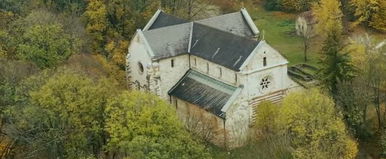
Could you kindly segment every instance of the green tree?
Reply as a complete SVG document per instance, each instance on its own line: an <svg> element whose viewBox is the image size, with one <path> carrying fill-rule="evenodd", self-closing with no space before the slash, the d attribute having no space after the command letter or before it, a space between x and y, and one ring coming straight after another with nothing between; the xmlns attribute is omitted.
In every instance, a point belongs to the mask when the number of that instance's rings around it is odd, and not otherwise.
<svg viewBox="0 0 386 159"><path fill-rule="evenodd" d="M341 35L337 32L334 31L329 33L326 39L323 44L322 53L322 57L320 61L321 67L320 71L318 73L319 78L324 87L334 96L336 95L338 82L350 81L355 76L356 68L352 65L349 53L344 53L343 47L341 43Z"/></svg>
<svg viewBox="0 0 386 159"><path fill-rule="evenodd" d="M64 33L62 26L58 24L50 25L46 26L44 25L39 25L33 26L27 29L24 33L21 38L22 41L18 44L17 49L17 56L22 59L28 60L34 62L38 67L45 68L55 66L59 63L67 59L73 52L73 44L68 34Z"/></svg>
<svg viewBox="0 0 386 159"><path fill-rule="evenodd" d="M363 76L359 76L355 78L354 77L353 81L347 82L339 82L337 86L337 90L336 99L337 108L341 111L346 122L351 132L357 137L361 139L364 139L370 135L369 127L367 119L368 108L372 102L373 94L372 89L368 87L368 81Z"/></svg>
<svg viewBox="0 0 386 159"><path fill-rule="evenodd" d="M277 126L277 120L279 116L279 113L280 107L268 101L263 101L257 106L256 113L256 121L255 126L258 131L260 131L261 135L273 135L277 133L279 128Z"/></svg>
<svg viewBox="0 0 386 159"><path fill-rule="evenodd" d="M110 135L110 139L108 143L108 150L113 152L117 155L124 156L131 158L208 158L210 157L204 146L193 140L190 136L184 129L181 123L180 124L171 106L167 104L162 100L157 97L138 92L124 92L109 102L106 114L108 114L106 130Z"/></svg>
<svg viewBox="0 0 386 159"><path fill-rule="evenodd" d="M292 146L294 150L293 154L294 158L311 159L323 159L327 158L346 159L354 159L358 151L357 144L349 135L340 114L336 111L334 102L328 96L324 95L317 90L310 90L302 92L289 94L284 100L281 109L278 121L282 132L290 135Z"/></svg>
<svg viewBox="0 0 386 159"><path fill-rule="evenodd" d="M84 17L87 19L86 31L90 34L94 41L92 43L92 48L98 52L101 53L103 52L103 47L105 43L105 37L104 37L106 33L108 25L107 16L107 10L105 4L100 0L92 0L88 2L86 10L84 13Z"/></svg>
<svg viewBox="0 0 386 159"><path fill-rule="evenodd" d="M48 74L44 73L26 80L24 86L20 87L21 97L18 105L9 110L8 117L9 125L7 125L7 133L12 139L16 140L20 147L28 146L28 148L22 151L14 152L24 157L48 155L51 158L78 158L92 155L97 156L101 155L102 148L107 141L107 135L104 131L105 119L104 111L108 100L117 93L113 83L103 80L94 81L84 76L68 71L60 71L52 76Z"/></svg>
<svg viewBox="0 0 386 159"><path fill-rule="evenodd" d="M318 22L316 25L316 30L318 34L323 36L324 37L328 36L332 32L340 35L342 32L343 27L342 24L342 17L343 15L341 9L340 10L341 5L340 1L336 0L320 0L319 3L315 3L312 7L312 12Z"/></svg>
<svg viewBox="0 0 386 159"><path fill-rule="evenodd" d="M385 24L386 18L386 2L382 0L353 0L349 3L351 3L351 5L355 7L355 15L357 18L356 23L355 21L354 26L362 23L366 25L374 28L381 31L386 31L386 22Z"/></svg>
<svg viewBox="0 0 386 159"><path fill-rule="evenodd" d="M320 0L281 0L281 5L285 10L290 11L305 11L310 9L312 4L319 1Z"/></svg>
<svg viewBox="0 0 386 159"><path fill-rule="evenodd" d="M51 9L55 11L63 12L67 12L73 14L80 15L84 10L86 6L86 1L84 0L40 0L41 2L45 4L46 7Z"/></svg>

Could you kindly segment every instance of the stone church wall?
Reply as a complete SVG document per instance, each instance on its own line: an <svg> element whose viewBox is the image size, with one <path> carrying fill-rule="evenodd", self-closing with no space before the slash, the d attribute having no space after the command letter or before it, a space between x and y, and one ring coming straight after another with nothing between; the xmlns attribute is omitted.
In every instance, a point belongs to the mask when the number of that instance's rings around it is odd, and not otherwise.
<svg viewBox="0 0 386 159"><path fill-rule="evenodd" d="M224 119L220 118L217 116L203 109L198 106L173 97L172 98L172 105L176 107L177 115L179 118L191 132L196 133L200 136L218 146L223 147L225 146L224 143L226 135L226 132L224 128Z"/></svg>
<svg viewBox="0 0 386 159"><path fill-rule="evenodd" d="M163 59L159 61L160 78L161 82L160 86L161 92L161 97L165 99L169 99L168 92L173 86L177 84L177 83L185 74L189 69L189 55L185 54L185 55L176 56L171 58ZM173 68L172 66L172 59L174 64Z"/></svg>
<svg viewBox="0 0 386 159"><path fill-rule="evenodd" d="M144 89L148 87L148 83L146 79L148 72L147 66L151 65L151 59L147 51L146 47L143 43L143 39L138 35L140 34L136 34L134 38L132 39L128 52L127 59L127 63L128 67L127 70L130 74L130 81L128 81L129 85L133 88L140 88Z"/></svg>
<svg viewBox="0 0 386 159"><path fill-rule="evenodd" d="M232 70L222 66L209 61L196 56L193 56L193 54L190 58L191 68L199 72L207 75L218 80L231 85L238 86L239 82L238 81L239 79L236 80L236 72ZM209 72L208 69L208 65L209 67ZM221 75L220 77L220 73L221 71Z"/></svg>

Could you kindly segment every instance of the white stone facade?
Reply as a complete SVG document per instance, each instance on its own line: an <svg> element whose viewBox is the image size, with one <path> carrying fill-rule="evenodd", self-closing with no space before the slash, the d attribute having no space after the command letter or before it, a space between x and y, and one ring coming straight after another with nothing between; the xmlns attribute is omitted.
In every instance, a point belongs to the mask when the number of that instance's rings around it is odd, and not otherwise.
<svg viewBox="0 0 386 159"><path fill-rule="evenodd" d="M138 30L129 47L127 58L128 73L130 77L130 81L128 81L132 88L149 91L170 102L178 108L178 102L174 102L168 94L169 90L178 83L188 70L194 70L227 84L238 88L222 109L226 115L225 119L218 119L224 121L222 125L225 125L223 135L219 135L225 140L224 146L231 148L243 145L247 140L250 125L253 120L253 113L256 102L262 98L271 99L275 99L276 94L285 95L289 90L300 88L298 84L291 80L287 74L287 67L288 61L277 51L270 46L266 41L262 40L244 62L241 66L239 71L236 71L203 58L188 53L160 59L155 59L151 57L155 54L140 29ZM177 110L178 113L186 112L186 103L181 110ZM185 115L178 114L180 117Z"/></svg>

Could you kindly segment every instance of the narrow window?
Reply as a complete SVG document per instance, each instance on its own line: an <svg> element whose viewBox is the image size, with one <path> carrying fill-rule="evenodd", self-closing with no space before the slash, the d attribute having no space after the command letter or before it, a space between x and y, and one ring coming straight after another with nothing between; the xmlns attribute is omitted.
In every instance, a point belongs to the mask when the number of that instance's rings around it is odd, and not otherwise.
<svg viewBox="0 0 386 159"><path fill-rule="evenodd" d="M219 69L219 77L222 77L222 70L220 66Z"/></svg>
<svg viewBox="0 0 386 159"><path fill-rule="evenodd" d="M237 78L237 74L235 72L235 82L236 84L238 79Z"/></svg>
<svg viewBox="0 0 386 159"><path fill-rule="evenodd" d="M195 57L194 60L194 66L197 66L197 61Z"/></svg>
<svg viewBox="0 0 386 159"><path fill-rule="evenodd" d="M267 60L265 56L263 59L263 66L265 67L267 64Z"/></svg>
<svg viewBox="0 0 386 159"><path fill-rule="evenodd" d="M209 63L207 63L207 73L209 73Z"/></svg>
<svg viewBox="0 0 386 159"><path fill-rule="evenodd" d="M174 65L174 59L171 59L171 66L173 69Z"/></svg>
<svg viewBox="0 0 386 159"><path fill-rule="evenodd" d="M140 62L138 62L138 69L140 74L142 74L144 71L144 67L142 63Z"/></svg>

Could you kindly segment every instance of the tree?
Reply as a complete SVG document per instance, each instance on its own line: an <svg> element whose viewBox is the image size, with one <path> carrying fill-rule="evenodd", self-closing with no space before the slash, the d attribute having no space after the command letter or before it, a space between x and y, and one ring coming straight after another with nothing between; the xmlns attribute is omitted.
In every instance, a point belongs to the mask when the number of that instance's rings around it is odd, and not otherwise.
<svg viewBox="0 0 386 159"><path fill-rule="evenodd" d="M313 159L335 158L340 159L354 159L358 151L357 144L349 135L340 114L335 109L335 105L332 99L325 95L314 89L307 91L289 94L284 100L280 112L278 121L281 128L281 133L287 133L291 139L291 144L294 149L293 154L294 158Z"/></svg>
<svg viewBox="0 0 386 159"><path fill-rule="evenodd" d="M352 80L354 81L346 82L339 82L337 88L336 101L337 107L342 113L347 125L352 133L357 137L363 139L370 136L370 131L368 130L369 126L367 120L368 107L371 105L373 96L372 89L368 87L368 82L365 77L359 76Z"/></svg>
<svg viewBox="0 0 386 159"><path fill-rule="evenodd" d="M17 19L17 15L16 15L11 12L1 11L0 9L0 57L2 57L10 59L14 59L15 57L13 49L14 47L11 41L12 38L10 37L9 32L12 28L9 24L16 20Z"/></svg>
<svg viewBox="0 0 386 159"><path fill-rule="evenodd" d="M370 23L370 27L371 26L376 29L380 31L386 32L386 1L380 1L379 4L380 8L378 10L374 15L373 13L372 19Z"/></svg>
<svg viewBox="0 0 386 159"><path fill-rule="evenodd" d="M269 135L273 135L277 134L279 128L277 126L277 122L279 115L280 107L268 101L263 101L257 106L256 113L256 122L255 126L258 131L258 136L263 135L261 136Z"/></svg>
<svg viewBox="0 0 386 159"><path fill-rule="evenodd" d="M20 147L28 146L28 148L21 151L14 152L23 157L40 156L46 155L52 158L79 158L91 155L96 156L101 156L102 148L107 141L107 135L104 131L105 119L104 111L108 100L116 94L117 90L113 83L104 80L94 81L76 73L65 70L51 76L45 73L31 78L27 80L24 86L20 87L20 99L19 103L8 111L6 134L16 141Z"/></svg>
<svg viewBox="0 0 386 159"><path fill-rule="evenodd" d="M45 68L54 66L63 61L67 59L73 52L73 45L70 38L68 34L64 33L62 26L58 24L49 25L48 26L42 25L38 25L28 28L23 34L21 38L22 41L18 44L17 49L17 56L22 59L31 61L41 68Z"/></svg>
<svg viewBox="0 0 386 159"><path fill-rule="evenodd" d="M84 12L84 16L87 20L86 31L91 35L94 40L92 43L92 48L100 53L104 53L102 49L105 43L105 39L104 37L107 30L108 25L107 16L107 10L105 4L100 0L90 0L87 5L86 11Z"/></svg>
<svg viewBox="0 0 386 159"><path fill-rule="evenodd" d="M382 31L386 31L386 23L385 25L386 16L385 18L386 12L386 2L382 0L352 0L351 3L355 8L355 15L357 18L356 23L355 21L354 26L362 23L368 26L370 26L378 30Z"/></svg>
<svg viewBox="0 0 386 159"><path fill-rule="evenodd" d="M370 98L374 106L377 114L379 129L381 129L382 125L382 116L381 109L382 111L381 104L384 99L383 87L386 82L385 80L386 74L386 67L385 63L386 61L386 57L382 54L381 50L383 46L383 42L378 43L371 37L367 34L360 36L352 41L348 48L348 49L355 58L354 63L357 67L361 74L360 75L361 84L364 86L361 86L368 89L363 89L360 91L365 92L370 91Z"/></svg>
<svg viewBox="0 0 386 159"><path fill-rule="evenodd" d="M303 39L304 47L304 60L306 63L308 59L307 57L307 53L309 46L310 39L311 39L314 33L313 32L312 28L310 27L309 26L307 21L303 22L305 23L299 24L302 26L297 27L298 34L300 34Z"/></svg>
<svg viewBox="0 0 386 159"><path fill-rule="evenodd" d="M46 7L51 9L55 11L72 13L73 14L80 15L84 10L86 5L86 1L84 0L40 0Z"/></svg>
<svg viewBox="0 0 386 159"><path fill-rule="evenodd" d="M281 0L281 5L285 10L290 11L305 11L309 9L310 9L312 4L319 1L320 0Z"/></svg>
<svg viewBox="0 0 386 159"><path fill-rule="evenodd" d="M204 147L192 139L188 133L184 130L182 124L178 122L178 120L171 106L167 104L156 96L138 92L124 92L109 102L108 105L106 114L108 114L107 121L106 130L110 135L110 139L107 148L110 151L115 152L115 155L132 158L210 158Z"/></svg>
<svg viewBox="0 0 386 159"><path fill-rule="evenodd" d="M352 65L349 53L343 53L343 48L340 37L339 33L334 31L329 33L323 45L322 52L322 59L319 61L322 66L318 73L319 78L321 82L324 86L331 94L335 98L337 91L337 84L340 82L349 81L355 76L356 68Z"/></svg>
<svg viewBox="0 0 386 159"><path fill-rule="evenodd" d="M341 5L340 1L336 0L320 0L319 3L315 3L312 7L312 12L314 15L318 23L316 25L316 32L324 37L328 36L331 32L341 35L343 27L342 24L342 17L343 15L341 9L340 10Z"/></svg>

